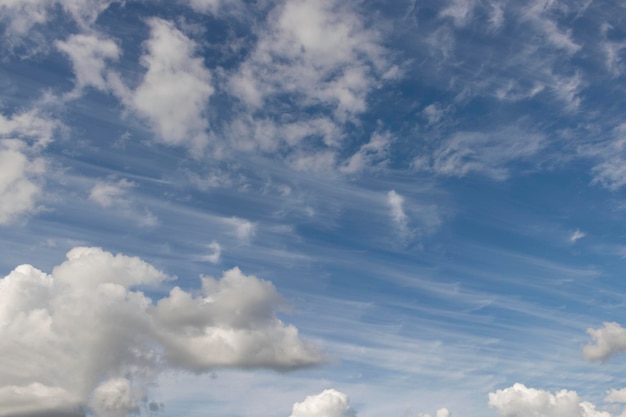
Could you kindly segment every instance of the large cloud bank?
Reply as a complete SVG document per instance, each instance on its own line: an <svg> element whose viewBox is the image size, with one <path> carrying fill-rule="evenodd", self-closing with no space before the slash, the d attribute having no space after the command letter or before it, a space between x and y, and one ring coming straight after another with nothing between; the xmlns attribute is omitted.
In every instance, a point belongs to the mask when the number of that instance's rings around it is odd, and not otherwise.
<svg viewBox="0 0 626 417"><path fill-rule="evenodd" d="M271 282L245 275L237 268L226 271L221 279L202 277L202 288L195 294L175 286L168 295L155 302L136 288L166 284L171 278L139 258L112 254L98 248L77 247L68 252L66 261L47 274L30 265L20 265L0 281L0 416L68 416L94 413L100 417L119 417L156 407L147 398L146 386L163 370L175 368L197 373L223 366L276 369L283 370L319 363L323 358L318 350L301 339L296 328L282 323L274 314L282 302Z"/></svg>

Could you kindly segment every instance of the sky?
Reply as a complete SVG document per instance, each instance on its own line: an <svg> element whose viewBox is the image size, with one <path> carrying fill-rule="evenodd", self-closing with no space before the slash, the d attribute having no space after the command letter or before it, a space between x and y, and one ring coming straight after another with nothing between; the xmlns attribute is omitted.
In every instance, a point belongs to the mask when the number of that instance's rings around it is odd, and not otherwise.
<svg viewBox="0 0 626 417"><path fill-rule="evenodd" d="M626 22L626 4L608 0L256 0L0 0L0 341L0 417L380 417L626 417L626 288L622 283L626 254Z"/></svg>

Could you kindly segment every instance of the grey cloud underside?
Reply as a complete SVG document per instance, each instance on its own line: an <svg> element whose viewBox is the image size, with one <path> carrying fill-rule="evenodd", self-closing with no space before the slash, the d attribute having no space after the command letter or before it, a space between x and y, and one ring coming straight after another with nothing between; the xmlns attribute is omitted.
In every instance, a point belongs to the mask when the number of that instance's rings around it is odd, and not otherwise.
<svg viewBox="0 0 626 417"><path fill-rule="evenodd" d="M138 258L114 255L97 248L76 248L68 253L68 259L47 275L29 265L22 265L0 281L0 329L3 335L0 341L0 395L5 405L0 410L0 415L19 413L37 413L78 406L92 410L102 417L123 416L143 409L148 383L164 370L177 369L198 373L221 367L266 368L282 371L319 364L325 360L318 349L300 338L295 327L283 324L274 314L283 302L270 282L243 275L237 268L226 272L222 280L202 276L202 289L196 293L176 288L155 303L133 287L167 284L171 278ZM1 414L11 406L9 414Z"/></svg>

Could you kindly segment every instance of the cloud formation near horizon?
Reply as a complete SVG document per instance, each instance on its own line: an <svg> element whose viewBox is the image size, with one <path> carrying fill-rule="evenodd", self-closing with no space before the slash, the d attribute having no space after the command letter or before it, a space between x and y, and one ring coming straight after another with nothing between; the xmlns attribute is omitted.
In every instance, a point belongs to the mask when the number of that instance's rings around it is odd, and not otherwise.
<svg viewBox="0 0 626 417"><path fill-rule="evenodd" d="M297 328L281 322L274 313L284 303L271 283L243 273L237 268L226 271L221 279L203 276L201 290L189 292L175 286L167 296L154 301L138 288L167 285L173 279L139 258L106 252L99 248L77 247L68 252L66 261L47 274L30 265L20 265L0 281L0 416L48 416L55 412L77 416L88 410L101 417L125 416L150 407L147 390L148 383L164 370L175 369L198 373L221 367L258 368L285 370L318 364L324 360L321 351L299 337Z"/></svg>

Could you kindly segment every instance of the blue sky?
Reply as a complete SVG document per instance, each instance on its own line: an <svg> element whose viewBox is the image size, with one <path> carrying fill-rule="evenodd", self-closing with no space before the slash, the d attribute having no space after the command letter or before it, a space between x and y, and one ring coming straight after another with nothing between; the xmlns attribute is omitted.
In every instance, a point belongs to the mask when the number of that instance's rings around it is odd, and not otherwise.
<svg viewBox="0 0 626 417"><path fill-rule="evenodd" d="M626 96L626 8L619 2L586 0L509 2L498 0L399 1L229 0L0 0L0 277L0 416L83 416L358 417L391 416L615 417L623 415L626 330L621 327L625 296L622 277L626 247L626 123L622 120Z"/></svg>

